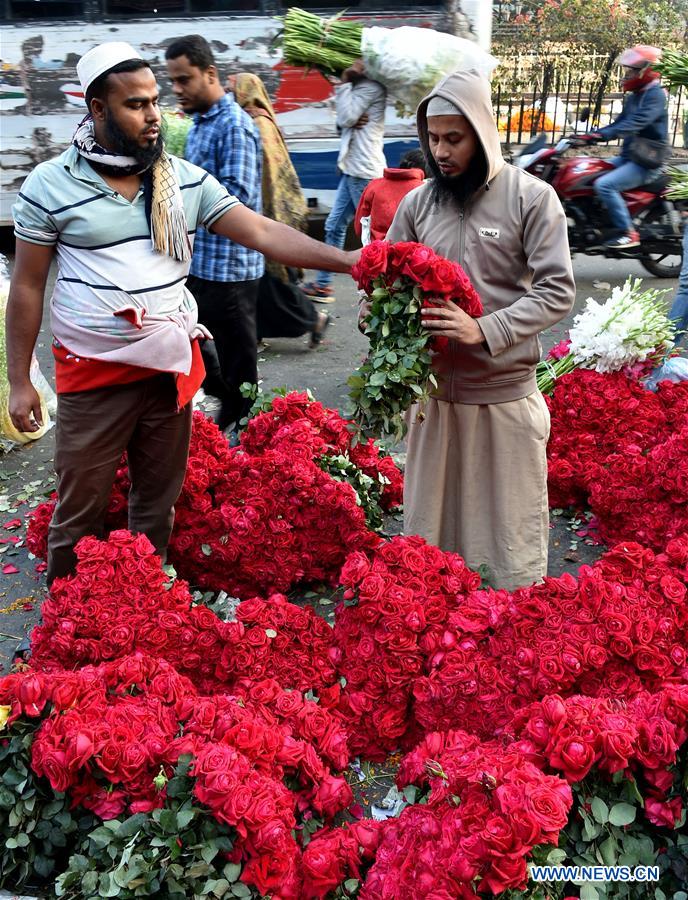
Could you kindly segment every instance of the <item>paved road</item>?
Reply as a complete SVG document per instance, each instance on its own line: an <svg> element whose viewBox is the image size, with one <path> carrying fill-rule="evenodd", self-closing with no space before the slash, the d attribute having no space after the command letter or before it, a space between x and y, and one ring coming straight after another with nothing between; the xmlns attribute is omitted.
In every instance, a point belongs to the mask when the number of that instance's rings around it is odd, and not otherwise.
<svg viewBox="0 0 688 900"><path fill-rule="evenodd" d="M351 280L344 276L335 276L337 302L328 309L333 319L327 338L317 350L309 351L306 338L269 340L269 346L260 354L260 375L264 389L282 386L292 389L311 388L317 398L327 405L344 409L347 396L346 379L366 353L366 340L356 329L356 291ZM39 602L44 590L44 575L36 570L36 561L30 559L25 548L0 545L4 550L0 559L0 666L5 669L16 639L37 621ZM0 457L0 525L23 514L52 488L53 432L34 444ZM576 307L570 318L542 336L545 350L565 336L574 314L581 309L587 297L602 298L607 291L599 282L620 283L629 275L645 276L640 264L577 257L574 261L577 289ZM565 570L575 572L581 563L590 561L599 555L599 548L590 547L572 532L569 522L556 516L552 524L550 562L550 574L556 575ZM49 331L46 317L39 341L38 353L45 375L52 377ZM672 290L666 299L670 301L677 283L648 278L645 284ZM27 598L32 607L11 611L12 604L22 598ZM9 564L20 571L7 574L1 570ZM15 513L14 508L20 498L24 499ZM0 529L0 535L12 534Z"/></svg>

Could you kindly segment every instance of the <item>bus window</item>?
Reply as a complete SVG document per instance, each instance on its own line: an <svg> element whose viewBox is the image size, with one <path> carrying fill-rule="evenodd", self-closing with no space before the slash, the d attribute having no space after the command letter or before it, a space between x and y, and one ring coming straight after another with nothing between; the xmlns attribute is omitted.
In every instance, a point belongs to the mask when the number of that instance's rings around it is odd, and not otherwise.
<svg viewBox="0 0 688 900"><path fill-rule="evenodd" d="M189 11L201 13L246 12L250 12L256 15L261 14L261 9L258 0L189 0Z"/></svg>
<svg viewBox="0 0 688 900"><path fill-rule="evenodd" d="M168 16L175 13L202 13L215 14L249 11L257 15L261 13L259 0L105 0L106 13L110 15L127 15L131 16L154 15L161 17Z"/></svg>
<svg viewBox="0 0 688 900"><path fill-rule="evenodd" d="M332 9L340 10L344 9L346 14L360 12L365 13L375 11L395 12L404 8L410 8L422 14L424 8L430 7L434 9L445 6L445 0L397 0L392 4L387 0L350 0L344 4L339 0L287 0L281 0L281 4L284 10L294 6L308 10L315 13Z"/></svg>
<svg viewBox="0 0 688 900"><path fill-rule="evenodd" d="M189 12L219 13L228 12L251 12L255 15L261 15L259 0L189 0Z"/></svg>
<svg viewBox="0 0 688 900"><path fill-rule="evenodd" d="M154 15L162 16L185 11L185 5L184 0L105 0L105 12L109 15L125 15L129 16Z"/></svg>
<svg viewBox="0 0 688 900"><path fill-rule="evenodd" d="M84 17L84 0L9 0L9 11L13 20L33 19L42 18L51 19Z"/></svg>

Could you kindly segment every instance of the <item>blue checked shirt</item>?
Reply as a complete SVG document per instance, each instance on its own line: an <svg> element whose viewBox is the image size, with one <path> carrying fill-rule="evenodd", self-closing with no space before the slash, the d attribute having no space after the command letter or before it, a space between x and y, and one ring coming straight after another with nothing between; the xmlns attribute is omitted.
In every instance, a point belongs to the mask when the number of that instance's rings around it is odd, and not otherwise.
<svg viewBox="0 0 688 900"><path fill-rule="evenodd" d="M262 150L259 133L250 117L230 96L224 96L205 113L196 115L186 141L185 158L211 174L246 206L257 212L261 212ZM264 270L264 259L262 254L202 229L197 232L190 272L197 277L216 282L236 282L260 278Z"/></svg>

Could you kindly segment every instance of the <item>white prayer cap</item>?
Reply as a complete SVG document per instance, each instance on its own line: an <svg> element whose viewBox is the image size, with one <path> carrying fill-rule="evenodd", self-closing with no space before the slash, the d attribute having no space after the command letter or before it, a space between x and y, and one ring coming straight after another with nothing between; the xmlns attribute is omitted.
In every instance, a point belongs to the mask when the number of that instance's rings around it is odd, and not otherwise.
<svg viewBox="0 0 688 900"><path fill-rule="evenodd" d="M141 55L129 44L124 42L107 42L94 47L83 55L76 66L77 72L84 94L88 88L97 78L122 62L134 59L142 59Z"/></svg>
<svg viewBox="0 0 688 900"><path fill-rule="evenodd" d="M440 96L436 95L431 97L427 106L426 113L426 117L450 115L464 115L457 105L451 101Z"/></svg>

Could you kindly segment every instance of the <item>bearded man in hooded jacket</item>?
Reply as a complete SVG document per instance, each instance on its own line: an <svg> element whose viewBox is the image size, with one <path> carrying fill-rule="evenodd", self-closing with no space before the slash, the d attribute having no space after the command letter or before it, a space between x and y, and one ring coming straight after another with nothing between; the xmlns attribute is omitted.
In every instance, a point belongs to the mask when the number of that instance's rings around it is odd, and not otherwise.
<svg viewBox="0 0 688 900"><path fill-rule="evenodd" d="M510 590L536 582L546 574L549 532L546 447L550 425L548 408L536 385L536 368L541 352L538 334L564 318L574 305L575 293L564 212L552 187L504 161L492 110L489 81L474 71L449 74L420 104L417 113L418 135L433 177L403 198L386 238L390 241L418 241L462 266L482 298L485 314L474 320L451 301L423 312L424 326L435 336L447 338L432 363L439 385L419 416L418 405L410 409L404 501L406 534L418 534L443 549L460 553L472 568L483 567L490 585Z"/></svg>

